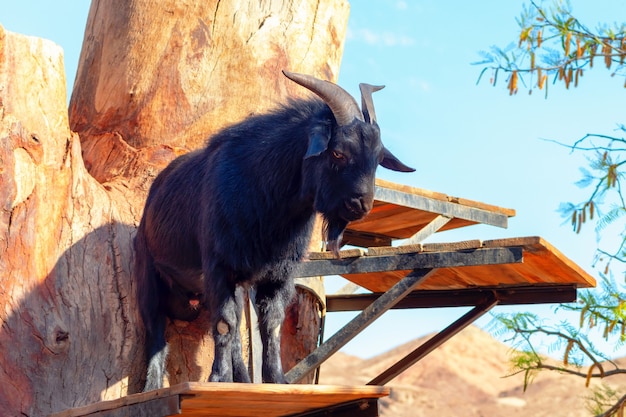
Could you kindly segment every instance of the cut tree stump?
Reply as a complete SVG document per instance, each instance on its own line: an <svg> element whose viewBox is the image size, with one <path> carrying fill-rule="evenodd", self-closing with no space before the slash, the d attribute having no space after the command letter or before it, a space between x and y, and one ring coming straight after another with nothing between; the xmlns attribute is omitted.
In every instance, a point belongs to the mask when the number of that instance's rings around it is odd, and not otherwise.
<svg viewBox="0 0 626 417"><path fill-rule="evenodd" d="M141 326L135 304L132 242L149 186L160 170L177 155L202 146L216 130L282 102L289 96L303 95L305 90L282 77L282 68L331 80L337 78L348 14L347 1L226 2L200 1L94 0L90 9L81 56L68 116L61 48L48 41L7 32L0 26L0 305L0 408L4 415L44 415L140 391L145 367ZM169 365L170 378L178 382L206 380L213 343L201 320L190 324L173 323L167 328L172 355ZM300 324L284 326L291 333L310 321L300 318ZM319 306L308 310L319 317ZM287 317L301 317L297 310ZM286 339L290 345L300 338Z"/></svg>

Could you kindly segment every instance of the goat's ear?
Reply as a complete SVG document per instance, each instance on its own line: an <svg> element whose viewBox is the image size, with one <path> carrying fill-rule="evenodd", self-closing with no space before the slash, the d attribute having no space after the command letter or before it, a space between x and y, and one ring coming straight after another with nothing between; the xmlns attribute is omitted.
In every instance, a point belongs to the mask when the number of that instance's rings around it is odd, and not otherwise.
<svg viewBox="0 0 626 417"><path fill-rule="evenodd" d="M328 144L330 140L331 132L329 126L319 125L312 128L309 135L309 139L307 151L303 159L306 159L310 157L319 155L323 152L328 148Z"/></svg>
<svg viewBox="0 0 626 417"><path fill-rule="evenodd" d="M403 163L396 157L387 149L383 147L383 158L380 165L386 168L394 171L403 172L414 172L415 169L407 166Z"/></svg>

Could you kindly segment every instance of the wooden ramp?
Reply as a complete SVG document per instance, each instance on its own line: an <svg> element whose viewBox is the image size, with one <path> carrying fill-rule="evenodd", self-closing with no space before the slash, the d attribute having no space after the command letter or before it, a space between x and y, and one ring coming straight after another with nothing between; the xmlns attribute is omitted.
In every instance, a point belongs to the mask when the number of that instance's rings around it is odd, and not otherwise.
<svg viewBox="0 0 626 417"><path fill-rule="evenodd" d="M115 400L107 401L54 414L49 417L113 417L130 416L163 417L173 415L181 415L187 417L269 417L298 416L356 416L369 417L378 415L377 399L389 395L389 388L378 386L348 386L253 384L229 383L197 383L187 382L168 388L132 395Z"/></svg>

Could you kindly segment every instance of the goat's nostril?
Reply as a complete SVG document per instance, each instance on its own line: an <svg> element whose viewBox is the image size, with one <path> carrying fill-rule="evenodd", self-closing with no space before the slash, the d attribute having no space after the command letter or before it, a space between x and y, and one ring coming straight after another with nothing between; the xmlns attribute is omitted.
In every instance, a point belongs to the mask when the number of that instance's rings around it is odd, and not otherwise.
<svg viewBox="0 0 626 417"><path fill-rule="evenodd" d="M354 197L349 199L344 202L344 205L348 211L352 213L357 215L361 215L369 211L368 204L362 198L358 197Z"/></svg>
<svg viewBox="0 0 626 417"><path fill-rule="evenodd" d="M371 210L373 206L373 201L366 201L362 200L362 204L363 212L365 213L369 213Z"/></svg>

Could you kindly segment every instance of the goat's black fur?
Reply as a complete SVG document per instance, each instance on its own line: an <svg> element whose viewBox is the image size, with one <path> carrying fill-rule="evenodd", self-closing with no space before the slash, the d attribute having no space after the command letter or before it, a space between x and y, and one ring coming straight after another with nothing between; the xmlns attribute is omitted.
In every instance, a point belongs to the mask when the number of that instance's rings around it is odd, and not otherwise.
<svg viewBox="0 0 626 417"><path fill-rule="evenodd" d="M279 329L294 292L292 274L296 265L306 254L316 211L324 216L328 241L336 252L347 223L365 216L372 207L375 169L378 163L395 170L408 170L382 146L378 125L357 120L345 126L338 126L329 105L319 99L293 101L269 114L253 116L214 135L207 148L176 158L155 180L150 190L135 241L136 259L135 273L140 310L146 331L148 366L146 390L162 387L167 349L164 334L166 317L190 321L197 317L201 305L209 309L215 343L215 355L210 381L250 381L242 358L239 326L243 298L239 287L255 286L260 321L259 325L264 350L262 376L264 382L285 383L280 357Z"/></svg>

